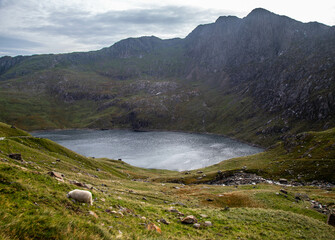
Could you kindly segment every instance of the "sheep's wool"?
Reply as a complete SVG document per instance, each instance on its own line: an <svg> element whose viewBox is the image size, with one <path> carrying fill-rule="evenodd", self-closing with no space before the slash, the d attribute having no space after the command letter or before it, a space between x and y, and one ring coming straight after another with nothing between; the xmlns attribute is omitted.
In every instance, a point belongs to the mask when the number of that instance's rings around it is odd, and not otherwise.
<svg viewBox="0 0 335 240"><path fill-rule="evenodd" d="M75 190L69 192L67 195L68 198L71 198L77 201L81 202L90 203L88 204L93 205L92 195L91 192L84 190L75 189Z"/></svg>

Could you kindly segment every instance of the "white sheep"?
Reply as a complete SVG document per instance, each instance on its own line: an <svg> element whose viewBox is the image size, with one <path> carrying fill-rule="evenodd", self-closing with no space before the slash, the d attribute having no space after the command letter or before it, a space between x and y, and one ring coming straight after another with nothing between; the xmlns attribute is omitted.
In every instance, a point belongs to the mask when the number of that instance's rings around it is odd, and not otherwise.
<svg viewBox="0 0 335 240"><path fill-rule="evenodd" d="M68 198L72 198L80 202L85 202L91 204L89 205L93 205L92 195L91 192L84 190L75 189L75 190L70 191L67 195Z"/></svg>

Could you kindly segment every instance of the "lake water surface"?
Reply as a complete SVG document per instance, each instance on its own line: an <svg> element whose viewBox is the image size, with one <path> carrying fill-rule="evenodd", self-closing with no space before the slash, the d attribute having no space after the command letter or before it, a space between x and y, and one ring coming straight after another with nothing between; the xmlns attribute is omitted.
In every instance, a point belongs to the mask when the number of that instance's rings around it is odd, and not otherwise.
<svg viewBox="0 0 335 240"><path fill-rule="evenodd" d="M32 132L32 136L47 138L56 142L74 151L86 156L99 158L104 157L112 159L120 159L132 165L140 167L149 168L166 169L182 171L196 169L215 164L224 160L236 157L254 154L263 151L262 149L245 144L222 136L201 134L196 134L176 132L165 132L161 131L153 132L136 132L128 130L108 130L104 131L96 130L57 130L53 131Z"/></svg>

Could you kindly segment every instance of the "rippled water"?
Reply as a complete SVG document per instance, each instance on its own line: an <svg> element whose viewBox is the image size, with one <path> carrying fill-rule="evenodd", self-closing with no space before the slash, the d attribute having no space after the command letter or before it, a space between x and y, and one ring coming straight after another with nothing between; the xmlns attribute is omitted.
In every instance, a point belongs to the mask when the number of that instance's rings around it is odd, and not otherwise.
<svg viewBox="0 0 335 240"><path fill-rule="evenodd" d="M121 159L130 164L138 167L164 169L176 170L181 171L195 169L211 165L230 158L254 154L263 150L225 137L213 135L184 133L178 132L135 132L127 130L108 130L104 131L94 130L58 130L56 131L44 131L31 133L37 137L41 137L50 139L70 149L83 155L97 158L104 157L114 159Z"/></svg>

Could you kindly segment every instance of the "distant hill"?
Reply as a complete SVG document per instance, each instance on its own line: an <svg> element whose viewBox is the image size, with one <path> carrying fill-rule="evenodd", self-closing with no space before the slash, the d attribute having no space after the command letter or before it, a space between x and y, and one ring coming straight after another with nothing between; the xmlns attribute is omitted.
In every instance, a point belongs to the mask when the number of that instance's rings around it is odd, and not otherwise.
<svg viewBox="0 0 335 240"><path fill-rule="evenodd" d="M164 129L219 133L264 146L268 146L285 136L308 130L324 130L335 126L335 28L318 23L302 23L285 16L281 16L263 9L255 9L243 19L232 16L219 17L215 23L197 26L185 39L162 40L155 37L130 38L98 51L78 53L8 57L0 57L0 120L17 125L25 129L84 127L105 128Z"/></svg>

